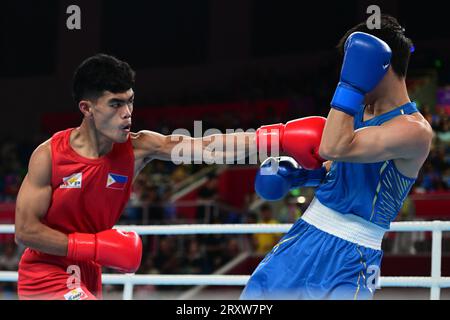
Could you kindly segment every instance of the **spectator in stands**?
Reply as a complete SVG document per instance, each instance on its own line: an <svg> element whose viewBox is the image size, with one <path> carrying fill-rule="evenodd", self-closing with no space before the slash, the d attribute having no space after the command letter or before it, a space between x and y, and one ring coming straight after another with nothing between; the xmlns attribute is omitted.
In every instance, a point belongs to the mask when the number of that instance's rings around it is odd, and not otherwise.
<svg viewBox="0 0 450 320"><path fill-rule="evenodd" d="M180 266L179 255L177 251L174 238L169 236L164 237L160 237L159 242L159 247L157 252L154 258L154 264L157 269L163 274L175 274L179 272Z"/></svg>
<svg viewBox="0 0 450 320"><path fill-rule="evenodd" d="M18 267L19 259L19 254L17 248L13 240L5 243L5 246L3 252L0 256L0 271L17 271ZM3 299L11 299L16 297L17 287L17 283L7 283L3 284L0 284L0 292L3 292Z"/></svg>
<svg viewBox="0 0 450 320"><path fill-rule="evenodd" d="M433 115L430 110L430 107L428 105L424 105L421 109L421 112L423 116L429 123L429 124L433 126Z"/></svg>
<svg viewBox="0 0 450 320"><path fill-rule="evenodd" d="M153 274L153 275L160 274L159 270L155 267L154 262L154 258L152 255L148 254L144 259L137 273L140 274L144 274L148 275ZM150 295L154 293L157 289L158 288L154 285L141 285L135 287L135 295L134 299L138 299L142 297L144 299L148 299Z"/></svg>
<svg viewBox="0 0 450 320"><path fill-rule="evenodd" d="M283 201L283 205L278 209L277 210L278 214L276 219L281 223L294 223L302 215L302 211L299 206L299 205L297 200L298 199L290 194L284 198Z"/></svg>
<svg viewBox="0 0 450 320"><path fill-rule="evenodd" d="M215 201L215 202L219 201L217 185L218 185L218 176L214 173L208 174L206 183L199 189L198 194L198 200L209 201ZM197 220L203 222L207 223L211 223L211 222L214 217L208 216L208 212L211 216L211 207L206 207L209 205L205 204L206 205L199 206L197 210Z"/></svg>
<svg viewBox="0 0 450 320"><path fill-rule="evenodd" d="M432 126L434 131L439 132L443 132L445 131L444 126L445 122L448 120L448 116L446 113L444 108L437 108L436 112L432 115Z"/></svg>
<svg viewBox="0 0 450 320"><path fill-rule="evenodd" d="M186 246L185 253L182 259L182 272L185 274L199 274L206 273L204 249L200 244L198 240L194 237L187 241Z"/></svg>
<svg viewBox="0 0 450 320"><path fill-rule="evenodd" d="M3 187L4 197L5 201L6 201L10 202L15 200L20 187L21 182L22 180L20 176L16 173L10 173L5 176L4 181Z"/></svg>
<svg viewBox="0 0 450 320"><path fill-rule="evenodd" d="M442 122L442 130L437 132L437 136L444 144L449 145L450 143L450 121L448 117L446 117Z"/></svg>
<svg viewBox="0 0 450 320"><path fill-rule="evenodd" d="M440 183L441 177L439 173L432 165L429 161L426 161L419 175L418 184L416 183L418 192L422 191L422 190L426 192L435 191L443 184Z"/></svg>
<svg viewBox="0 0 450 320"><path fill-rule="evenodd" d="M255 249L254 242L255 244L254 235L249 233L250 234L244 234L243 237L244 241L243 242L243 251L249 251L254 252L254 247ZM242 223L251 224L256 224L258 219L256 213L254 212L249 211L244 217Z"/></svg>
<svg viewBox="0 0 450 320"><path fill-rule="evenodd" d="M200 243L205 246L206 265L207 273L211 273L218 269L225 263L224 254L226 246L226 237L222 234L208 234L200 237ZM211 223L219 223L219 217L212 216Z"/></svg>
<svg viewBox="0 0 450 320"><path fill-rule="evenodd" d="M430 153L427 160L428 160L436 172L440 173L442 172L446 169L447 165L445 159L445 146L443 146L438 140L438 142L434 148Z"/></svg>
<svg viewBox="0 0 450 320"><path fill-rule="evenodd" d="M227 242L226 247L224 254L224 262L226 263L232 260L238 256L241 252L242 251L239 244L238 239L237 239L234 237L230 237Z"/></svg>
<svg viewBox="0 0 450 320"><path fill-rule="evenodd" d="M450 168L447 168L444 172L442 178L443 181L448 191L450 188Z"/></svg>
<svg viewBox="0 0 450 320"><path fill-rule="evenodd" d="M18 252L17 247L14 242L15 241L8 241L5 245L3 252L0 256L0 270L7 271L17 271L19 260L19 256Z"/></svg>
<svg viewBox="0 0 450 320"><path fill-rule="evenodd" d="M26 167L20 159L30 155L25 150L27 148L20 148L19 144L8 139L0 144L0 201L6 201L10 202L15 201L21 183L26 173ZM21 153L20 154L19 149L24 149Z"/></svg>
<svg viewBox="0 0 450 320"><path fill-rule="evenodd" d="M269 252L278 241L282 235L278 234L271 233L269 234L254 234L254 244L256 253L260 255L264 255ZM276 224L280 222L273 218L273 214L271 206L268 204L263 204L260 209L258 223L263 224Z"/></svg>
<svg viewBox="0 0 450 320"><path fill-rule="evenodd" d="M170 177L171 183L176 184L180 183L188 177L188 173L185 167L183 166L179 166L175 168Z"/></svg>
<svg viewBox="0 0 450 320"><path fill-rule="evenodd" d="M160 274L160 271L156 268L155 263L155 258L153 255L149 254L147 254L144 259L142 264L137 273L142 274Z"/></svg>
<svg viewBox="0 0 450 320"><path fill-rule="evenodd" d="M1 167L0 168L0 200L1 202L5 201L4 186L4 173Z"/></svg>
<svg viewBox="0 0 450 320"><path fill-rule="evenodd" d="M142 193L141 202L143 205L148 207L148 216L144 216L144 225L149 223L154 224L161 224L164 217L164 213L163 209L158 192L158 187L154 185L146 184Z"/></svg>
<svg viewBox="0 0 450 320"><path fill-rule="evenodd" d="M176 223L177 213L177 209L175 205L173 203L171 199L172 195L172 187L171 185L167 185L163 191L163 193L161 197L161 204L163 205L162 210L163 208L163 223L167 224L171 224Z"/></svg>
<svg viewBox="0 0 450 320"><path fill-rule="evenodd" d="M147 179L144 172L141 172L136 178L132 186L132 190L130 195L130 199L127 204L124 214L121 217L121 222L129 224L137 224L142 223L143 213L143 205L142 201L143 195L144 190L147 183Z"/></svg>

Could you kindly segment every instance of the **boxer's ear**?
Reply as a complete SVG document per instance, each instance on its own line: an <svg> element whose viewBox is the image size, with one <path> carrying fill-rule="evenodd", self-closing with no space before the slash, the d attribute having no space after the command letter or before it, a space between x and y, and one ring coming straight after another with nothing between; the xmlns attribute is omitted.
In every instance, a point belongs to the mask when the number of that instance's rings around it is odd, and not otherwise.
<svg viewBox="0 0 450 320"><path fill-rule="evenodd" d="M88 100L81 100L78 105L78 106L80 110L86 118L87 117L92 117L93 111L92 113L93 104Z"/></svg>

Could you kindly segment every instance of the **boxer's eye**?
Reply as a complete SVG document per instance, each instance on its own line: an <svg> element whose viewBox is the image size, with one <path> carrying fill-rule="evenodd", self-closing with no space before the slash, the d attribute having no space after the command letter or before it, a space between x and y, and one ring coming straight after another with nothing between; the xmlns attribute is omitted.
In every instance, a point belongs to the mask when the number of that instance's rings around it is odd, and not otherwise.
<svg viewBox="0 0 450 320"><path fill-rule="evenodd" d="M114 103L110 103L110 106L114 108L118 108L121 107L122 103L118 102L112 102Z"/></svg>

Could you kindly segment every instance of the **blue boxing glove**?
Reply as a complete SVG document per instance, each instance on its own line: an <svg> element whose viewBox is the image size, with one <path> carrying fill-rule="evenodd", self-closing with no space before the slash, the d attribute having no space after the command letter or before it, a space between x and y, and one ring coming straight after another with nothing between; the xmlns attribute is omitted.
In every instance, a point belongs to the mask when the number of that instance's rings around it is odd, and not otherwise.
<svg viewBox="0 0 450 320"><path fill-rule="evenodd" d="M344 57L341 71L340 80L335 92L331 103L331 107L353 116L359 111L363 103L365 94L373 90L385 75L389 67L392 54L390 47L382 40L372 35L361 32L353 32L347 39L344 46Z"/></svg>
<svg viewBox="0 0 450 320"><path fill-rule="evenodd" d="M276 201L282 199L290 190L301 186L312 187L318 186L323 180L327 172L324 166L315 170L308 170L301 168L293 158L289 157L270 157L263 162L256 175L255 182L255 192L262 198L269 201Z"/></svg>

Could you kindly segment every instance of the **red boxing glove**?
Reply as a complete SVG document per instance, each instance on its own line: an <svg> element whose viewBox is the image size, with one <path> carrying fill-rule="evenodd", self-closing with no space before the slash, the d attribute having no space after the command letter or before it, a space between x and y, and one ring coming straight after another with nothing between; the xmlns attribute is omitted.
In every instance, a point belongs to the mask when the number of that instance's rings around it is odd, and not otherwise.
<svg viewBox="0 0 450 320"><path fill-rule="evenodd" d="M312 116L289 121L285 125L281 123L259 127L256 133L258 151L264 142L266 144L268 156L270 156L272 143L273 140L278 140L278 144L281 152L285 152L292 157L305 169L312 170L320 168L326 160L320 157L318 152L324 127L326 120L324 117Z"/></svg>
<svg viewBox="0 0 450 320"><path fill-rule="evenodd" d="M134 273L140 266L142 254L142 244L141 239L136 232L126 232L115 229L110 229L95 234L79 233L73 233L68 235L68 248L67 257L76 261L83 261L92 260L104 266L116 269L124 273Z"/></svg>

